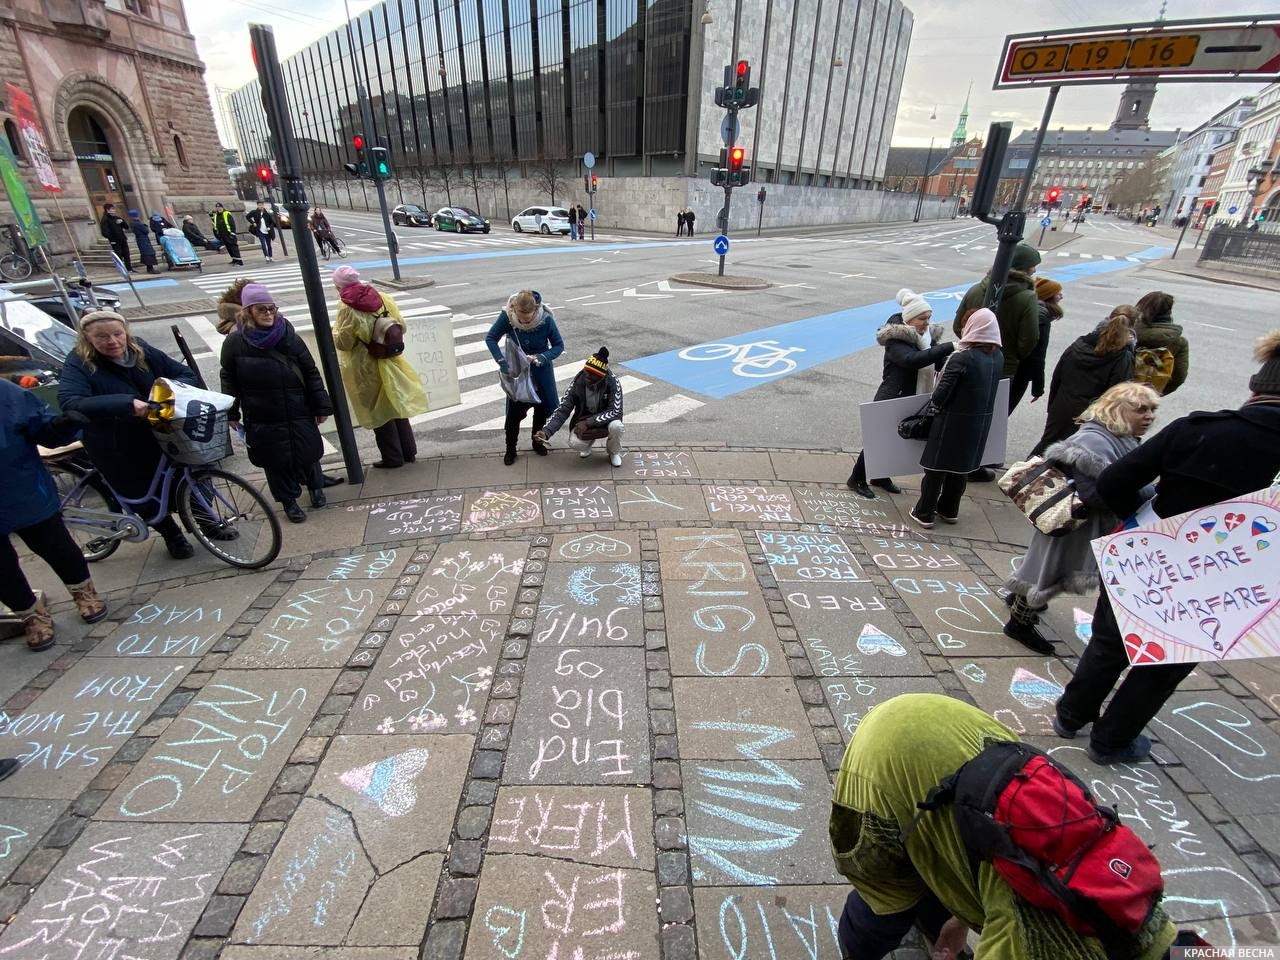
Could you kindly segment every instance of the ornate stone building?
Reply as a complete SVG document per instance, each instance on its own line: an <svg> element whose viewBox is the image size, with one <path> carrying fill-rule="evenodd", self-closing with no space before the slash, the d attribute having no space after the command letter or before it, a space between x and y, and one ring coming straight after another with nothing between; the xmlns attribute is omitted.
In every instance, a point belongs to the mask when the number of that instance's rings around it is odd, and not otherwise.
<svg viewBox="0 0 1280 960"><path fill-rule="evenodd" d="M226 171L194 38L189 32L181 0L0 0L0 78L29 93L61 186L61 209L81 245L98 238L96 222L106 201L147 213L169 210L176 215L206 212L215 200L233 201L235 197ZM52 197L44 192L18 135L13 106L0 85L0 119L56 253L69 247ZM13 222L7 204L0 208L0 222Z"/></svg>

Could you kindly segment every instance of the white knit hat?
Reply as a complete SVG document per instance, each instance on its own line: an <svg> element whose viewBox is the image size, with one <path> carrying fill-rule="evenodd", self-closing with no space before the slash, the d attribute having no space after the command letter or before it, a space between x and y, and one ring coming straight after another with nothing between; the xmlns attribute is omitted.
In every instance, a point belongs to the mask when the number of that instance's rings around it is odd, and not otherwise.
<svg viewBox="0 0 1280 960"><path fill-rule="evenodd" d="M896 299L902 308L901 313L904 321L908 322L919 317L932 314L932 308L924 298L906 287L898 291Z"/></svg>

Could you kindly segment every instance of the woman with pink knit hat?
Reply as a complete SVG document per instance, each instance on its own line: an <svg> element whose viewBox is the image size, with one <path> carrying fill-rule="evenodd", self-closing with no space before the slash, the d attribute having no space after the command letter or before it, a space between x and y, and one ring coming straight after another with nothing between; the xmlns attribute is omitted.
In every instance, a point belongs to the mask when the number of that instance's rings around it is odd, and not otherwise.
<svg viewBox="0 0 1280 960"><path fill-rule="evenodd" d="M960 503L967 486L967 476L981 465L992 421L996 394L1004 363L998 319L990 309L982 308L971 312L963 321L963 335L942 370L931 397L932 408L936 411L926 446L920 462L924 470L919 499L908 515L923 529L933 528L936 519L952 525L958 521Z"/></svg>
<svg viewBox="0 0 1280 960"><path fill-rule="evenodd" d="M333 271L333 281L342 301L333 328L334 343L337 348L344 385L359 424L373 430L381 458L372 465L378 468L398 468L417 459L417 444L409 418L428 412L428 402L419 376L403 354L407 325L393 299L362 281L358 272L351 266L344 265Z"/></svg>

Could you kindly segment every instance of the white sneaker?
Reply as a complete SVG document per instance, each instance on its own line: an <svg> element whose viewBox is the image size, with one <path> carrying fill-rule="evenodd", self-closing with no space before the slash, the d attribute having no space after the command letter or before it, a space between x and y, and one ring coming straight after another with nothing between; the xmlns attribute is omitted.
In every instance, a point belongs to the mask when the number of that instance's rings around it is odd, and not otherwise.
<svg viewBox="0 0 1280 960"><path fill-rule="evenodd" d="M613 467L622 467L622 458L620 454L615 453L610 456L610 462Z"/></svg>
<svg viewBox="0 0 1280 960"><path fill-rule="evenodd" d="M586 459L589 458L591 454L591 450L589 448L584 450L579 451L578 457L582 459Z"/></svg>

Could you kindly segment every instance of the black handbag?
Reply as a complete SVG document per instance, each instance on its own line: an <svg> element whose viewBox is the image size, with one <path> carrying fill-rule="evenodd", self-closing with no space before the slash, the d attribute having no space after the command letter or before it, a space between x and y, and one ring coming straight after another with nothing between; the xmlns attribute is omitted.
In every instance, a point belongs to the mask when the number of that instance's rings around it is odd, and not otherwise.
<svg viewBox="0 0 1280 960"><path fill-rule="evenodd" d="M929 400L925 403L916 414L904 418L899 424L897 430L901 438L911 440L927 440L929 436L936 411Z"/></svg>

